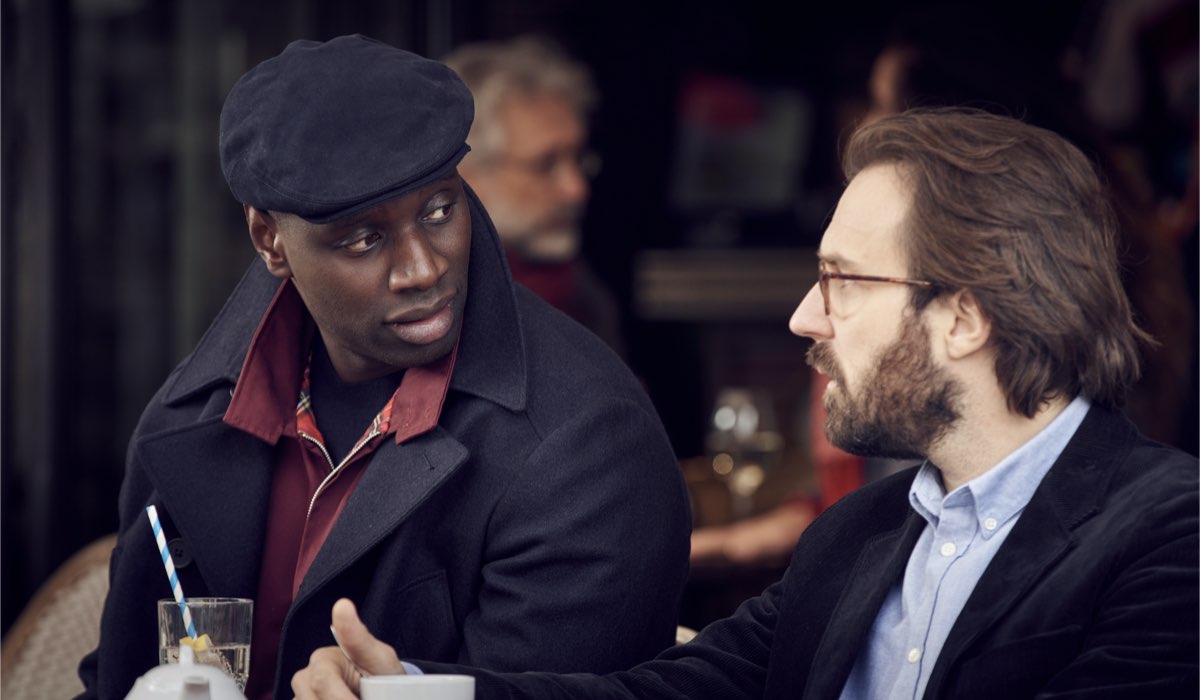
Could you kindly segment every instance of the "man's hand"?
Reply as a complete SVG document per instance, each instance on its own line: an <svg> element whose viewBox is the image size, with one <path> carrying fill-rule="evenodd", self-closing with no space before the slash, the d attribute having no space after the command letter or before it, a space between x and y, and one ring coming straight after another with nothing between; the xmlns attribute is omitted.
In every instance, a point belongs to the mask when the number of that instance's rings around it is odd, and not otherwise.
<svg viewBox="0 0 1200 700"><path fill-rule="evenodd" d="M746 566L786 564L801 534L816 515L813 507L803 500L785 503L766 513L728 525L703 527L694 530L691 536L690 562L692 566Z"/></svg>
<svg viewBox="0 0 1200 700"><path fill-rule="evenodd" d="M344 598L337 601L332 608L332 626L350 659L336 646L319 648L311 655L309 665L295 674L291 684L296 700L354 700L359 694L360 669L369 675L404 675L404 669L393 647L375 638L361 621L352 602Z"/></svg>

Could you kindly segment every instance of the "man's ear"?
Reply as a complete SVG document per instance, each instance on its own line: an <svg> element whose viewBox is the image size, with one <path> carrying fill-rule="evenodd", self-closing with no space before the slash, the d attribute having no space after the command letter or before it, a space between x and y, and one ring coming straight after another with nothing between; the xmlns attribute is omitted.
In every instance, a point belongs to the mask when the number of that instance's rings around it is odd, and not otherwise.
<svg viewBox="0 0 1200 700"><path fill-rule="evenodd" d="M286 252L280 236L278 219L269 212L249 205L243 205L250 238L255 249L266 265L269 272L282 279L291 277L290 267L287 261Z"/></svg>
<svg viewBox="0 0 1200 700"><path fill-rule="evenodd" d="M991 322L983 311L974 295L968 290L960 290L940 301L952 316L950 325L945 335L947 357L960 360L986 346L990 338Z"/></svg>

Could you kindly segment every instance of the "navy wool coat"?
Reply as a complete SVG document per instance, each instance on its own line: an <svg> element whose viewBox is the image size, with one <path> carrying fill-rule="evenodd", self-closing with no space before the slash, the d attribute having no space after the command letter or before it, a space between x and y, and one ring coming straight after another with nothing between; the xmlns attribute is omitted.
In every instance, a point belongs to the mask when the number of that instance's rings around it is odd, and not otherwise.
<svg viewBox="0 0 1200 700"><path fill-rule="evenodd" d="M650 658L673 642L680 591L686 578L690 519L687 495L673 452L651 402L623 363L596 337L512 281L491 222L473 194L468 194L473 225L467 299L458 357L438 427L399 446L391 439L380 445L298 591L283 626L274 688L276 697L290 697L290 680L317 647L331 645L330 608L339 596L354 599L366 624L403 656L461 663L497 670L614 671ZM139 675L157 664L156 600L172 597L144 510L155 503L169 539L179 540L176 565L187 596L253 597L257 591L273 463L273 446L222 423L249 342L279 282L256 260L192 354L179 365L150 402L131 441L121 494L119 540L111 560L111 588L103 613L100 645L80 666L88 697L123 698Z"/></svg>
<svg viewBox="0 0 1200 700"><path fill-rule="evenodd" d="M1200 591L1198 587L1198 468L1196 458L1144 439L1124 417L1094 406L1042 483L967 601L935 663L924 697L928 700L1018 700L1026 698L1196 699L1198 682ZM696 639L628 672L604 676L497 675L477 671L477 700L579 698L837 700L889 589L901 580L908 559L925 522L909 505L907 494L916 470L911 469L855 491L823 514L803 534L784 579L742 606L732 617L708 626ZM452 666L418 663L426 672L449 672Z"/></svg>

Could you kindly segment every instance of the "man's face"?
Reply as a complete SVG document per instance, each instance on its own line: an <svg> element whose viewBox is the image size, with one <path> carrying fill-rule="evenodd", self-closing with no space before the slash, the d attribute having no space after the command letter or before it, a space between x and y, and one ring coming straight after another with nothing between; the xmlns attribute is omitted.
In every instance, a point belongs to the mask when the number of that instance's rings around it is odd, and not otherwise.
<svg viewBox="0 0 1200 700"><path fill-rule="evenodd" d="M319 329L334 366L345 382L363 381L437 360L452 350L460 331L466 298L471 229L470 214L461 179L456 175L383 203L365 211L328 224L315 224L290 214L270 214L269 224L258 231L251 221L252 240L274 275L291 278Z"/></svg>
<svg viewBox="0 0 1200 700"><path fill-rule="evenodd" d="M555 94L534 96L513 96L503 102L498 112L499 128L502 134L500 153L470 153L462 166L463 175L478 194L496 226L498 233L508 248L531 260L561 260L575 257L579 243L579 225L589 194L589 185L580 163L587 135L582 116L565 100Z"/></svg>
<svg viewBox="0 0 1200 700"><path fill-rule="evenodd" d="M930 446L959 419L957 405L964 388L932 357L929 331L923 319L909 307L910 289L900 284L830 279L831 309L827 317L819 288L815 285L794 313L790 325L792 332L815 339L808 358L814 368L831 378L824 397L827 412L826 433L831 442L844 450L866 456L925 457ZM911 199L894 165L875 165L861 172L849 185L822 240L819 256L830 271L900 278L909 276L902 249L902 227Z"/></svg>

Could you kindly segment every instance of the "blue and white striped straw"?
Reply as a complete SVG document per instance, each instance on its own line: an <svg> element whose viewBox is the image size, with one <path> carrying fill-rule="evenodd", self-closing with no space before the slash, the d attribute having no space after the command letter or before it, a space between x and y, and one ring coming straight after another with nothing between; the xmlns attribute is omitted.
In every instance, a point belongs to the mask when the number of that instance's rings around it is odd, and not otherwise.
<svg viewBox="0 0 1200 700"><path fill-rule="evenodd" d="M175 570L170 552L165 539L155 506L150 504L146 510L164 565L174 597L181 610L183 620L189 636L193 639L197 638L196 631Z"/></svg>

